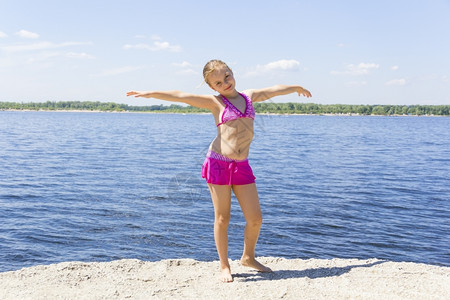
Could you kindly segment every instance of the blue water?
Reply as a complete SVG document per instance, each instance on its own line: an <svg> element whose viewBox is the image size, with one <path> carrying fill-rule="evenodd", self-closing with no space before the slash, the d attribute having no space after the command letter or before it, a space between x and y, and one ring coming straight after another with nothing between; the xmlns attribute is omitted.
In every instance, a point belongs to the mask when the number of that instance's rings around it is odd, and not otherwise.
<svg viewBox="0 0 450 300"><path fill-rule="evenodd" d="M211 115L131 114L99 113L0 112L0 271L14 270L29 266L67 261L108 261L124 258L134 258L152 261L171 258L217 259L213 236L213 210L206 184L200 177L200 170L207 149L216 132ZM255 139L251 149L250 162L256 175L263 213L264 222L257 248L257 256L277 256L289 258L376 258L397 261L408 261L450 266L450 118L436 117L336 117L314 116L256 116ZM239 259L242 251L244 220L237 201L233 198L231 223L229 230L230 258Z"/></svg>

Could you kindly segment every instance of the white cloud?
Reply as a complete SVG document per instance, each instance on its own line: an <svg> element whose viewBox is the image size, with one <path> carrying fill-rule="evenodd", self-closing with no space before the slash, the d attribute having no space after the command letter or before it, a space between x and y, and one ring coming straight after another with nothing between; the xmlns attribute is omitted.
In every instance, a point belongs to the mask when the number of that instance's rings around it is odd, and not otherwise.
<svg viewBox="0 0 450 300"><path fill-rule="evenodd" d="M92 75L98 77L113 76L122 74L127 73L133 72L145 68L141 66L126 66L124 67L116 68L105 70L99 74Z"/></svg>
<svg viewBox="0 0 450 300"><path fill-rule="evenodd" d="M257 66L260 68L265 71L280 70L298 70L300 65L299 61L293 60L280 60L278 61L272 62L262 66Z"/></svg>
<svg viewBox="0 0 450 300"><path fill-rule="evenodd" d="M50 42L37 42L39 43L25 44L14 45L4 46L0 46L0 50L10 52L36 51L43 50L47 50L66 47L72 46L87 45L91 44L92 43L72 42L67 42L58 44Z"/></svg>
<svg viewBox="0 0 450 300"><path fill-rule="evenodd" d="M173 46L171 45L167 42L160 42L156 41L155 40L154 45L156 48L156 50L168 50L172 52L179 52L181 51L181 47L177 45Z"/></svg>
<svg viewBox="0 0 450 300"><path fill-rule="evenodd" d="M178 45L172 45L168 42L160 41L160 38L157 36L153 36L152 39L154 40L153 44L149 45L150 44L137 44L133 45L127 44L122 47L126 50L133 49L141 50L158 51L160 51L181 52L182 48Z"/></svg>
<svg viewBox="0 0 450 300"><path fill-rule="evenodd" d="M30 64L40 63L42 66L43 62L44 64L49 61L57 57L58 57L62 56L60 52L50 51L44 51L46 52L41 52L37 54L33 55L28 55L22 58L22 60L23 58L25 63Z"/></svg>
<svg viewBox="0 0 450 300"><path fill-rule="evenodd" d="M177 72L176 73L180 75L195 75L199 73L194 70L190 68L188 69L183 69Z"/></svg>
<svg viewBox="0 0 450 300"><path fill-rule="evenodd" d="M21 30L17 32L16 31L16 36L17 35L23 38L31 39L35 39L39 38L39 34L35 33L25 30Z"/></svg>
<svg viewBox="0 0 450 300"><path fill-rule="evenodd" d="M247 73L247 76L252 76L259 75L270 72L275 71L298 71L300 67L300 62L299 62L295 60L287 60L283 59L283 60L274 61L264 65L257 65L254 69Z"/></svg>
<svg viewBox="0 0 450 300"><path fill-rule="evenodd" d="M0 45L0 57L4 57L1 63L2 67L15 67L34 64L34 65L40 68L44 67L47 68L53 65L55 58L70 59L92 59L96 57L84 52L79 52L71 51L72 47L84 45L90 45L93 43L79 42L72 42L56 43L43 41L41 42L24 43L14 44L6 44Z"/></svg>
<svg viewBox="0 0 450 300"><path fill-rule="evenodd" d="M354 87L363 86L367 85L367 81L351 81L346 83L346 86L350 87Z"/></svg>
<svg viewBox="0 0 450 300"><path fill-rule="evenodd" d="M184 61L181 63L172 63L173 66L178 67L184 68L191 67L193 66L188 62Z"/></svg>
<svg viewBox="0 0 450 300"><path fill-rule="evenodd" d="M356 76L369 74L370 70L373 69L377 69L379 68L379 64L371 63L361 63L357 65L351 64L347 65L344 71L331 71L330 74L335 75L349 75Z"/></svg>
<svg viewBox="0 0 450 300"><path fill-rule="evenodd" d="M80 59L94 59L95 57L89 54L82 52L83 53L69 52L65 54L65 57L69 58Z"/></svg>
<svg viewBox="0 0 450 300"><path fill-rule="evenodd" d="M9 36L5 33L1 31L0 32L0 38L5 38Z"/></svg>
<svg viewBox="0 0 450 300"><path fill-rule="evenodd" d="M385 83L385 85L390 86L402 86L406 84L406 79L402 79L404 78L400 79L394 79L389 81Z"/></svg>
<svg viewBox="0 0 450 300"><path fill-rule="evenodd" d="M199 74L193 69L193 65L188 62L184 61L181 63L172 63L172 65L178 68L180 68L180 70L176 72L177 74L184 75L192 75Z"/></svg>
<svg viewBox="0 0 450 300"><path fill-rule="evenodd" d="M399 66L395 65L396 66L392 66L391 69L391 70L396 71L399 69Z"/></svg>
<svg viewBox="0 0 450 300"><path fill-rule="evenodd" d="M54 64L56 59L76 59L81 60L94 59L95 57L89 54L83 52L79 53L75 52L67 52L55 50L45 50L41 51L23 54L24 53L15 53L12 55L6 55L2 63L1 61L0 66L5 67L15 67L20 66L29 65L33 64L39 67L49 67Z"/></svg>

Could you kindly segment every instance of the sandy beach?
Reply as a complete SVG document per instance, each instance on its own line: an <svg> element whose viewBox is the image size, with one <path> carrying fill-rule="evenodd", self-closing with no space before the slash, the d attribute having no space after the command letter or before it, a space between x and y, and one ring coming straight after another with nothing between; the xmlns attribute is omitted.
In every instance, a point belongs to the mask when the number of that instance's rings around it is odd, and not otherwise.
<svg viewBox="0 0 450 300"><path fill-rule="evenodd" d="M450 268L423 264L375 260L340 259L324 260L312 259L308 260L265 257L259 259L273 269L274 273L258 273L240 265L238 261L230 262L235 280L231 283L221 283L218 279L218 262L202 262L189 259L149 262L131 259L100 263L67 262L45 266L37 266L10 272L0 273L0 299L450 299Z"/></svg>

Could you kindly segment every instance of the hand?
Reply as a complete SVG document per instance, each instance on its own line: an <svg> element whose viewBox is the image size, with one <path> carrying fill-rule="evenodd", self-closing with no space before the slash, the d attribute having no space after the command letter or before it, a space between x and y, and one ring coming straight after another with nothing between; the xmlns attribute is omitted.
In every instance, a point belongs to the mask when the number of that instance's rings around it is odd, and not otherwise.
<svg viewBox="0 0 450 300"><path fill-rule="evenodd" d="M312 96L311 93L307 90L301 87L300 87L298 91L298 95L301 96L303 95L304 96L308 98Z"/></svg>
<svg viewBox="0 0 450 300"><path fill-rule="evenodd" d="M127 91L127 96L143 97L148 97L148 93L146 92L130 91L128 93Z"/></svg>

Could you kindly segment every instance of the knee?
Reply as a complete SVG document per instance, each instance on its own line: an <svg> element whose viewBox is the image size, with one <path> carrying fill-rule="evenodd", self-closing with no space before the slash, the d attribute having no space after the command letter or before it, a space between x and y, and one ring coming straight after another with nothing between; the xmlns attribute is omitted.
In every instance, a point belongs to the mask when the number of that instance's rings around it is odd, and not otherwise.
<svg viewBox="0 0 450 300"><path fill-rule="evenodd" d="M247 221L247 225L249 226L256 227L261 227L262 223L262 217L261 215L257 215L253 217L248 219Z"/></svg>
<svg viewBox="0 0 450 300"><path fill-rule="evenodd" d="M229 213L228 215L219 214L221 215L216 215L215 220L215 224L218 226L223 227L227 227L230 221L230 217Z"/></svg>

